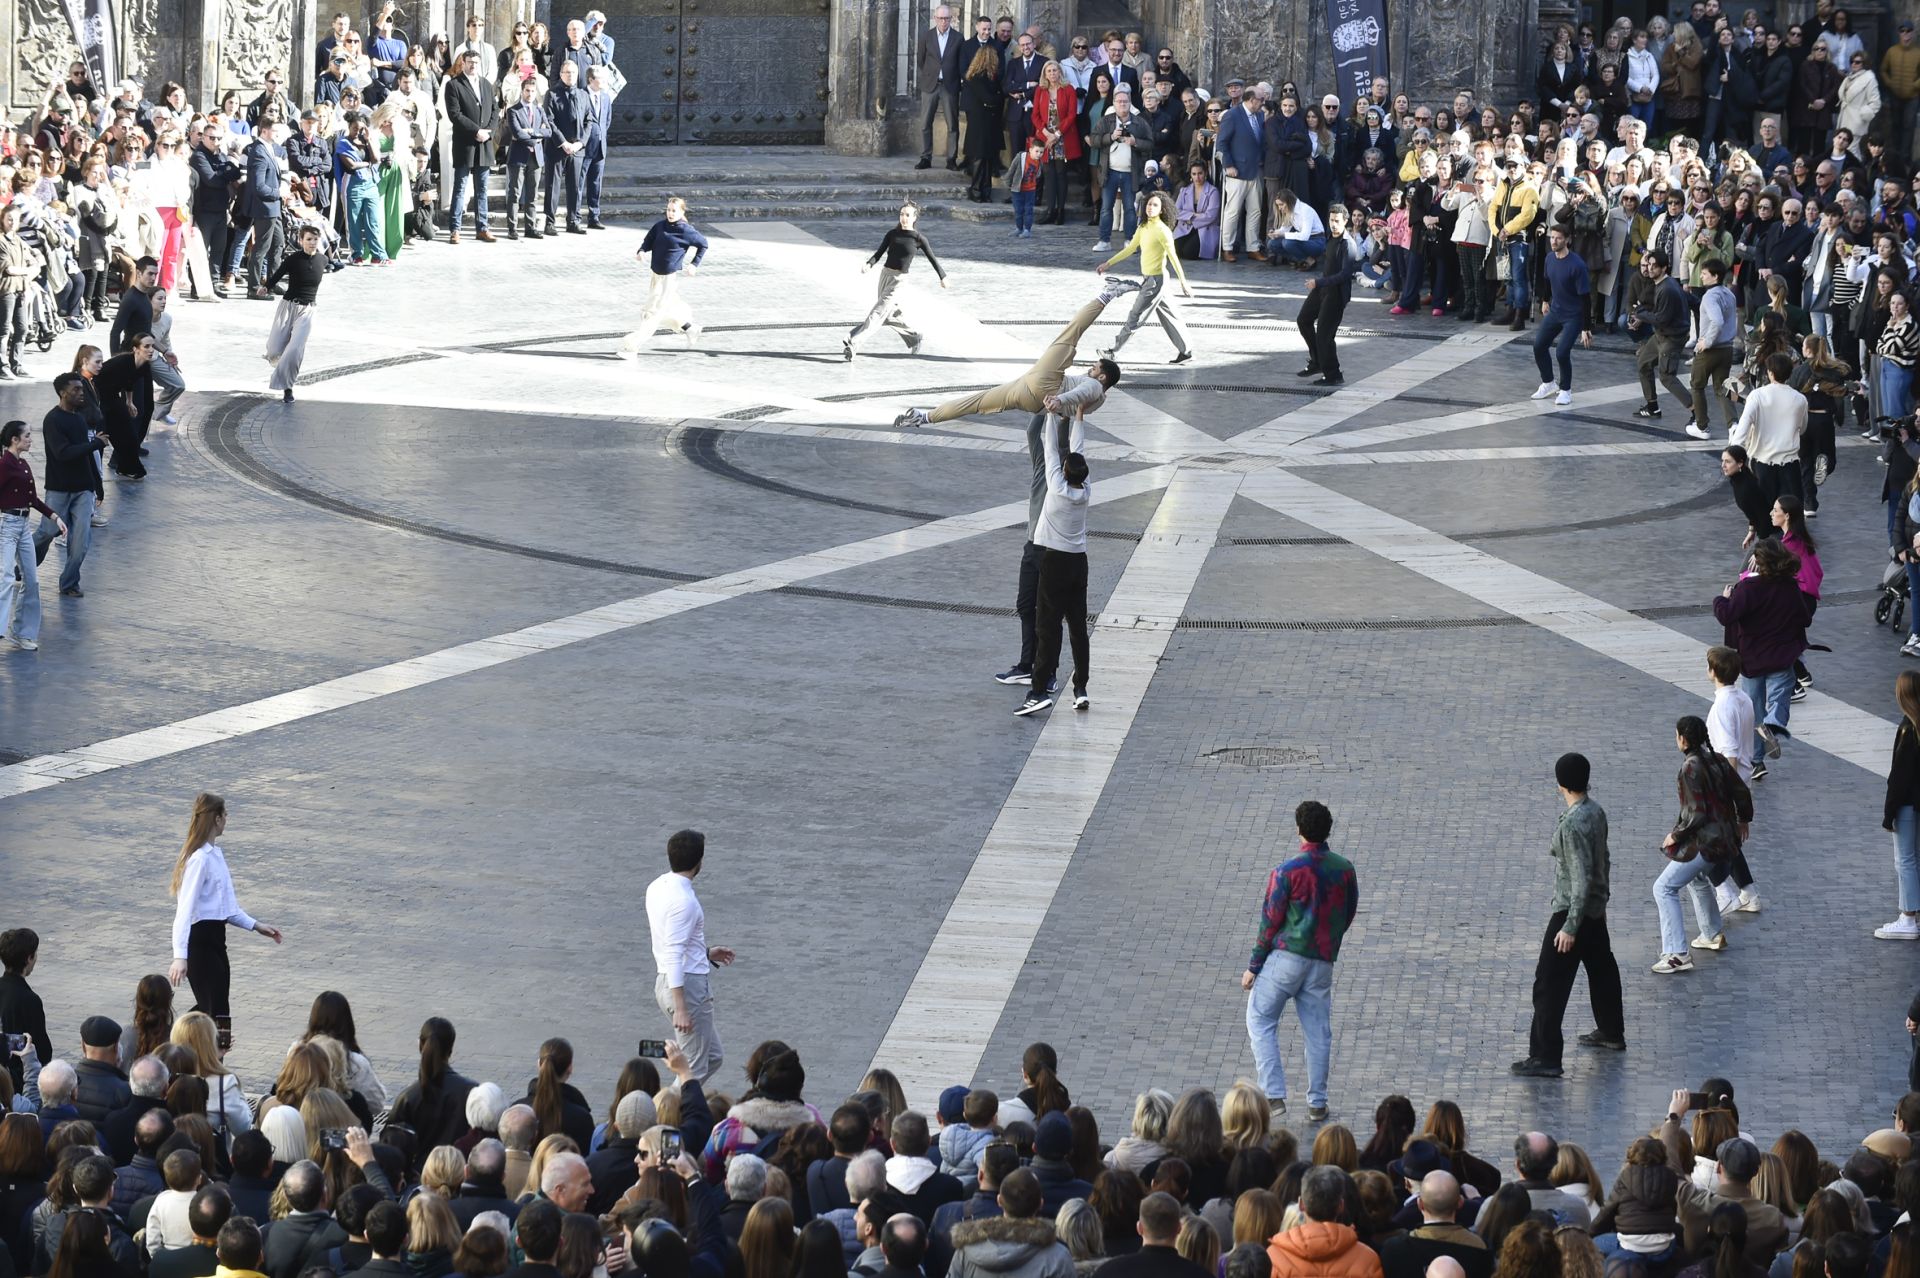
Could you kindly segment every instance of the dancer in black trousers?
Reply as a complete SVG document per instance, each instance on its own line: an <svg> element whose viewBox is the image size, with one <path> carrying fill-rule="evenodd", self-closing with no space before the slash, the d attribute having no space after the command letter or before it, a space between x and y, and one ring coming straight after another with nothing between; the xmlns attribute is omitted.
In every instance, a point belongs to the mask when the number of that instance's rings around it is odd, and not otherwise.
<svg viewBox="0 0 1920 1278"><path fill-rule="evenodd" d="M1336 204L1330 208L1327 220L1327 246L1321 257L1321 270L1317 276L1308 280L1308 295L1298 315L1297 324L1308 351L1307 365L1296 375L1304 377L1320 374L1314 385L1337 386L1344 382L1339 363L1336 341L1337 330L1351 296L1353 268L1347 235L1346 207Z"/></svg>
<svg viewBox="0 0 1920 1278"><path fill-rule="evenodd" d="M177 900L172 936L173 959L168 975L174 986L188 980L195 998L194 1009L212 1016L217 1026L219 1046L223 1052L232 1047L230 994L231 972L227 954L225 929L232 924L282 943L282 932L254 919L240 908L223 851L216 842L226 828L226 810L223 798L204 792L196 798L187 836L172 873L170 892Z"/></svg>

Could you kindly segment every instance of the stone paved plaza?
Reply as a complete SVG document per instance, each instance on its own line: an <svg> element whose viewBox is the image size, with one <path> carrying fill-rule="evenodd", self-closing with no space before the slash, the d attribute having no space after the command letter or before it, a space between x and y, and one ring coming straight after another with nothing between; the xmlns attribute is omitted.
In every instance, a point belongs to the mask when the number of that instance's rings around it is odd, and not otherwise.
<svg viewBox="0 0 1920 1278"><path fill-rule="evenodd" d="M1195 362L1176 369L1157 329L1128 346L1122 390L1093 421L1093 710L1016 720L1019 691L989 681L1016 654L1013 590L1028 474L1019 419L895 433L899 409L1014 375L1094 289L1092 230L935 221L925 227L954 275L947 293L916 267L910 301L930 337L918 358L883 330L850 367L839 340L873 295L859 268L884 223L709 224L715 248L685 293L708 328L696 351L666 337L634 363L614 353L645 297L634 227L540 243L409 247L398 266L328 278L297 404L265 396L266 304L178 305L175 337L191 387L179 431L154 438L147 483L112 486L79 601L47 593L43 648L0 663L0 920L43 935L37 985L66 1052L88 1012L126 1014L136 978L168 962L166 879L196 790L223 792L241 901L288 933L285 949L236 935L237 1068L261 1088L322 987L351 996L364 1045L391 1088L410 1076L421 1017L452 1018L463 1071L516 1088L549 1033L570 1036L596 1108L637 1037L659 1035L642 893L674 828L706 830L709 937L741 955L715 982L731 1092L752 1043L776 1035L801 1049L813 1101L831 1105L876 1061L901 1071L916 1099L958 1080L1014 1091L1024 1044L1052 1041L1068 1085L1115 1139L1143 1085L1223 1087L1252 1070L1239 987L1267 870L1293 850L1293 805L1322 798L1361 877L1361 912L1337 971L1333 1114L1365 1135L1379 1096L1457 1097L1486 1156L1534 1123L1587 1143L1604 1165L1708 1072L1736 1080L1746 1125L1767 1140L1790 1124L1843 1153L1905 1090L1905 1007L1920 975L1920 950L1871 939L1894 911L1890 840L1878 827L1899 641L1871 618L1885 548L1880 465L1856 440L1822 493L1818 683L1759 798L1753 862L1768 909L1730 923L1731 950L1663 980L1651 888L1674 805L1673 718L1704 711L1711 600L1737 568L1742 529L1709 446L1627 416L1636 396L1624 337L1577 354L1575 406L1543 412L1525 336L1423 317L1396 321L1364 291L1348 310L1345 387L1328 394L1296 378L1302 276L1257 266L1193 266ZM1570 1053L1564 1082L1513 1081L1551 878L1552 758L1586 751L1613 828L1613 934L1625 977L1630 1054ZM1 413L39 421L72 339L0 391ZM1299 1098L1305 1062L1290 1018L1282 1047ZM1581 986L1567 1032L1587 1029Z"/></svg>

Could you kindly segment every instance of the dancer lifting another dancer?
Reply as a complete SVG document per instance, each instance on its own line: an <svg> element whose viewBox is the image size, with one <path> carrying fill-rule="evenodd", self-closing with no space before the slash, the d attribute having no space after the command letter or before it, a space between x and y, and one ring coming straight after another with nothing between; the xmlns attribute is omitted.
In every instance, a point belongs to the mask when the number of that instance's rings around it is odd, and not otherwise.
<svg viewBox="0 0 1920 1278"><path fill-rule="evenodd" d="M880 245L862 267L863 274L885 257L874 305L864 319L852 329L843 343L845 361L853 362L858 342L875 326L884 324L900 335L910 354L918 354L924 338L906 318L898 295L912 264L915 251L922 253L936 273L943 289L950 287L950 281L925 236L916 229L918 207L908 201L898 210L898 225L887 232Z"/></svg>
<svg viewBox="0 0 1920 1278"><path fill-rule="evenodd" d="M909 408L893 420L896 428L921 427L978 413L988 414L1017 409L1030 414L1047 409L1069 415L1078 412L1082 417L1095 411L1120 379L1120 367L1110 358L1102 358L1089 366L1084 377L1067 374L1081 336L1098 320L1106 305L1121 294L1141 287L1137 282L1108 278L1098 296L1082 307L1025 374L1009 383L944 402L933 409Z"/></svg>

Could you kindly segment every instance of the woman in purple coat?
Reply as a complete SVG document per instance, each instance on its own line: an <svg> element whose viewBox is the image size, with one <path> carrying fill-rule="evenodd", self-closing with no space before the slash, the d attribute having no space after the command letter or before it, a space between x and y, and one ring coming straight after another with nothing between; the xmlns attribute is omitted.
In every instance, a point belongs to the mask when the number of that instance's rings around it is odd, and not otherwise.
<svg viewBox="0 0 1920 1278"><path fill-rule="evenodd" d="M1766 768L1763 757L1779 758L1781 739L1786 738L1795 663L1807 648L1806 629L1809 617L1798 579L1799 559L1774 538L1764 538L1754 548L1755 574L1743 577L1713 601L1714 616L1725 627L1726 643L1738 650L1743 668L1739 684L1755 706L1758 740L1752 756L1756 781Z"/></svg>
<svg viewBox="0 0 1920 1278"><path fill-rule="evenodd" d="M1189 183L1181 187L1177 195L1174 234L1177 255L1186 260L1214 260L1218 257L1220 242L1221 195L1219 189L1208 182L1206 165L1194 162L1189 168Z"/></svg>

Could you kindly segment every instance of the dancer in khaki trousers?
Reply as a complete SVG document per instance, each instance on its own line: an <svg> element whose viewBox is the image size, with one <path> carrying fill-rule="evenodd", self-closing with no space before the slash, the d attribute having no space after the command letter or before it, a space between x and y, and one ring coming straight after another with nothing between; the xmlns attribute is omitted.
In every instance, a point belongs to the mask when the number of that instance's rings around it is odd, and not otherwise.
<svg viewBox="0 0 1920 1278"><path fill-rule="evenodd" d="M320 232L315 226L302 226L297 234L297 251L284 256L265 285L268 289L283 279L287 281L287 289L276 310L268 337L265 358L274 368L270 388L282 390L284 401L292 402L317 301L317 289L327 270L327 259L319 252Z"/></svg>
<svg viewBox="0 0 1920 1278"><path fill-rule="evenodd" d="M893 421L896 428L920 427L975 414L988 414L1017 409L1030 415L1046 409L1066 415L1091 413L1104 402L1105 394L1120 380L1120 370L1113 360L1103 357L1088 367L1085 376L1071 377L1067 373L1082 335L1098 320L1106 305L1116 297L1140 287L1137 281L1107 278L1098 297L1083 306L1024 375L1008 383L943 403L933 409L909 408Z"/></svg>
<svg viewBox="0 0 1920 1278"><path fill-rule="evenodd" d="M684 200L674 196L667 201L664 217L649 229L636 256L649 260L649 295L639 328L622 339L621 354L636 356L660 326L682 333L689 350L695 345L703 327L693 319L690 306L679 296L677 284L681 276L693 277L708 248L708 241L686 220ZM687 260L688 249L694 250L691 260Z"/></svg>

